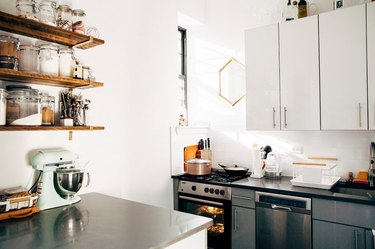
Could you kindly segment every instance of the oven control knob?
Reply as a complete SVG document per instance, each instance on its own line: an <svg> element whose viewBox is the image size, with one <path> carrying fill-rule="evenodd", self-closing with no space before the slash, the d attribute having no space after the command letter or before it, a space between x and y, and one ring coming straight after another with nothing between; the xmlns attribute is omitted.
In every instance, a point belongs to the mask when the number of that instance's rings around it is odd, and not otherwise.
<svg viewBox="0 0 375 249"><path fill-rule="evenodd" d="M192 188L193 191L196 191L196 186L193 185Z"/></svg>
<svg viewBox="0 0 375 249"><path fill-rule="evenodd" d="M215 194L219 194L219 190L217 188L215 191Z"/></svg>
<svg viewBox="0 0 375 249"><path fill-rule="evenodd" d="M212 187L210 190L211 195L212 194L214 193L214 189Z"/></svg>
<svg viewBox="0 0 375 249"><path fill-rule="evenodd" d="M225 193L224 189L223 191L222 189L220 192L220 195L224 195Z"/></svg>
<svg viewBox="0 0 375 249"><path fill-rule="evenodd" d="M206 187L204 190L205 193L208 193L209 192L209 188Z"/></svg>

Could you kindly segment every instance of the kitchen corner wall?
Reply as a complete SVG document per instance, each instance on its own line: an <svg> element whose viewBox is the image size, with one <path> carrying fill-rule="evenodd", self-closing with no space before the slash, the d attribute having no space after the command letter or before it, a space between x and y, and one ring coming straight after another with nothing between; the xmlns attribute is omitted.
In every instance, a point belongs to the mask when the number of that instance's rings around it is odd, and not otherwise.
<svg viewBox="0 0 375 249"><path fill-rule="evenodd" d="M73 132L73 141L68 141L68 132L0 132L0 189L19 185L28 187L31 183L33 171L30 165L30 159L35 150L47 148L66 148L80 155L82 163L90 162L87 169L91 174L92 183L87 189L82 189L81 193L94 191L110 195L164 207L172 208L172 182L170 178L170 151L169 128L178 123L176 74L177 62L177 14L176 5L173 0L126 0L122 1L110 0L105 1L93 0L74 0L72 8L81 8L86 11L88 25L97 27L106 44L87 50L77 52L77 56L94 69L97 80L105 83L104 87L81 91L83 95L92 101L90 108L92 124L105 126L105 131L85 132ZM15 0L1 0L0 10L15 15ZM47 90L57 95L59 89L47 87Z"/></svg>
<svg viewBox="0 0 375 249"><path fill-rule="evenodd" d="M245 122L246 110L245 99L241 100L238 104L233 107L229 105L218 96L219 86L219 69L228 61L230 57L234 57L244 63L244 30L279 22L281 18L282 9L288 1L274 0L253 1L241 0L207 0L204 23L190 27L187 31L188 53L188 97L189 119L190 124L202 121L207 121L211 123L208 135L211 139L214 166L217 167L217 162L232 162L251 167L250 148L254 142L260 146L271 145L274 151L280 153L283 170L285 175L292 175L291 161L300 160L307 156L326 156L339 158L337 174L341 176L346 176L348 171L356 172L360 169L367 169L369 164L369 150L370 142L375 140L375 135L373 131L314 131L256 132L246 131ZM332 10L332 1L320 0L310 0L318 5L318 13ZM346 6L359 4L360 0L345 0Z"/></svg>

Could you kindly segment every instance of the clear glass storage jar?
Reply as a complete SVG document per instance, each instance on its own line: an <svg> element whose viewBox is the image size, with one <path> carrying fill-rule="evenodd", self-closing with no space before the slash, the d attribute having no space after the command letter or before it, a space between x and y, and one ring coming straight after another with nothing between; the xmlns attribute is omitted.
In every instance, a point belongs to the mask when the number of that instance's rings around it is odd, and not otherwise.
<svg viewBox="0 0 375 249"><path fill-rule="evenodd" d="M40 10L39 7L39 2L35 0L18 0L16 1L17 15L24 18L33 20L38 21L38 14Z"/></svg>
<svg viewBox="0 0 375 249"><path fill-rule="evenodd" d="M15 89L9 90L7 99L6 116L6 123L9 125L42 125L41 105L39 91L35 89L22 88Z"/></svg>
<svg viewBox="0 0 375 249"><path fill-rule="evenodd" d="M54 124L55 108L55 98L54 96L42 95L41 100L42 121L42 125L51 126L55 125Z"/></svg>
<svg viewBox="0 0 375 249"><path fill-rule="evenodd" d="M58 75L59 71L59 55L58 53L59 49L57 46L53 45L41 45L39 49L39 65L40 73L44 74L57 75Z"/></svg>
<svg viewBox="0 0 375 249"><path fill-rule="evenodd" d="M6 90L2 89L0 89L0 125L5 125L6 123L6 111L7 95L8 95Z"/></svg>
<svg viewBox="0 0 375 249"><path fill-rule="evenodd" d="M81 34L85 34L86 32L85 25L86 27L86 15L84 11L80 9L76 9L72 11L73 15L73 32L79 33Z"/></svg>
<svg viewBox="0 0 375 249"><path fill-rule="evenodd" d="M18 59L15 57L4 56L0 56L0 68L4 68L9 69L18 70Z"/></svg>
<svg viewBox="0 0 375 249"><path fill-rule="evenodd" d="M38 72L38 56L39 48L35 46L31 45L21 45L19 51L18 50L19 66L19 70L24 71L34 72Z"/></svg>
<svg viewBox="0 0 375 249"><path fill-rule="evenodd" d="M56 1L50 0L42 0L42 2L40 4L39 21L46 24L53 26L56 26L56 8L57 6Z"/></svg>
<svg viewBox="0 0 375 249"><path fill-rule="evenodd" d="M69 48L64 48L66 49L60 49L59 54L59 75L62 76L69 77L73 77L74 59L74 55L73 50Z"/></svg>
<svg viewBox="0 0 375 249"><path fill-rule="evenodd" d="M4 35L0 35L0 56L15 57L17 57L17 51L19 48L19 43L20 45L19 39L11 36Z"/></svg>
<svg viewBox="0 0 375 249"><path fill-rule="evenodd" d="M67 5L60 5L57 9L57 14L56 23L58 27L63 29L66 30L72 31L72 12L71 8Z"/></svg>

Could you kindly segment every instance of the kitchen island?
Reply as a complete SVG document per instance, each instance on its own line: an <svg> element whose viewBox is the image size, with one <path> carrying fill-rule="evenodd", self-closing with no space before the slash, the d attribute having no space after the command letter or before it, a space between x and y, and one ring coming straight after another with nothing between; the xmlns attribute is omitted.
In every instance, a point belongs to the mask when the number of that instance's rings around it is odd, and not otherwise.
<svg viewBox="0 0 375 249"><path fill-rule="evenodd" d="M28 218L0 221L0 248L34 248L91 249L99 248L112 249L131 249L166 248L170 249L179 248L206 248L206 243L207 228L212 225L212 219L188 214L163 208L148 205L95 193L80 195L81 200L78 204L45 210Z"/></svg>

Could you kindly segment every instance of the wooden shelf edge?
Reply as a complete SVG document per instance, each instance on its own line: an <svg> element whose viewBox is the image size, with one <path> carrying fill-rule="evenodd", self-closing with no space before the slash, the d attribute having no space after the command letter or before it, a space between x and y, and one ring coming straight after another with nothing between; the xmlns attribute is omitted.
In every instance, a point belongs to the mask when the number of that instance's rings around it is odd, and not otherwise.
<svg viewBox="0 0 375 249"><path fill-rule="evenodd" d="M81 49L86 49L94 47L100 45L104 44L104 40L97 38L92 38L92 42L88 43L85 42L90 41L90 37L85 35L80 34L75 32L64 30L60 28L48 25L40 22L27 19L9 14L8 13L0 12L0 30L14 33L47 41L52 42L71 47L74 46ZM83 46L79 46L80 43Z"/></svg>
<svg viewBox="0 0 375 249"><path fill-rule="evenodd" d="M55 76L51 75L41 74L23 71L19 71L8 69L0 69L0 79L10 81L22 83L35 84L53 86L57 87L72 88L86 88L103 87L104 83L100 82L77 79L72 78Z"/></svg>
<svg viewBox="0 0 375 249"><path fill-rule="evenodd" d="M0 126L0 131L94 131L105 130L104 126L54 126Z"/></svg>

